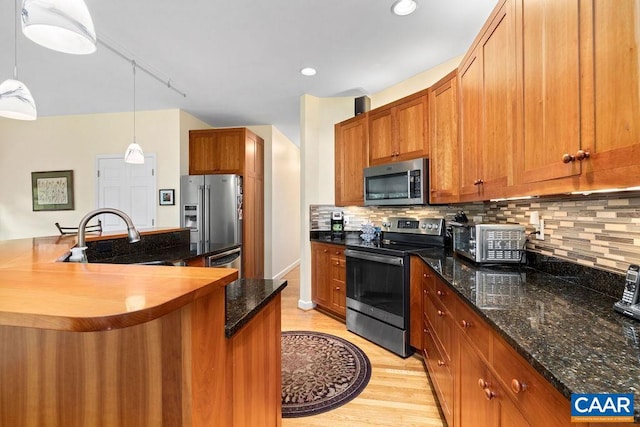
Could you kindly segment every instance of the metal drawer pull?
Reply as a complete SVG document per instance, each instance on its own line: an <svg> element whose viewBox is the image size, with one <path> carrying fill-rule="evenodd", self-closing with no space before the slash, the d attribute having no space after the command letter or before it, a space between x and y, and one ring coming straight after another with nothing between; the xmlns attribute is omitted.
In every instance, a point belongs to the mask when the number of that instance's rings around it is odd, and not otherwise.
<svg viewBox="0 0 640 427"><path fill-rule="evenodd" d="M511 388L515 394L525 391L528 387L526 383L522 383L516 379L514 377L511 382Z"/></svg>
<svg viewBox="0 0 640 427"><path fill-rule="evenodd" d="M442 297L446 294L442 291L438 290L437 292L436 290L436 294L441 297Z"/></svg>
<svg viewBox="0 0 640 427"><path fill-rule="evenodd" d="M481 389L485 389L489 387L489 383L484 380L483 378L479 378L478 383L478 384Z"/></svg>
<svg viewBox="0 0 640 427"><path fill-rule="evenodd" d="M471 327L471 323L465 320L463 320L460 322L462 327L463 328L465 329Z"/></svg>
<svg viewBox="0 0 640 427"><path fill-rule="evenodd" d="M440 360L437 361L438 366L442 367L446 366L446 363L444 361Z"/></svg>
<svg viewBox="0 0 640 427"><path fill-rule="evenodd" d="M438 316L440 316L441 317L445 315L445 313L443 311L439 310L437 312Z"/></svg>

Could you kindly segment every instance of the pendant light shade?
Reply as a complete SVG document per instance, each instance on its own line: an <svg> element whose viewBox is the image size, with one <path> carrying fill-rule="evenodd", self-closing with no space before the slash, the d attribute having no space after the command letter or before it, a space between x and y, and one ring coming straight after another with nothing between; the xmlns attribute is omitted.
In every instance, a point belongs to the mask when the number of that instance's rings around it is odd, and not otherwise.
<svg viewBox="0 0 640 427"><path fill-rule="evenodd" d="M138 145L135 141L129 145L126 151L124 159L125 163L134 164L144 164L144 155L142 149L139 144Z"/></svg>
<svg viewBox="0 0 640 427"><path fill-rule="evenodd" d="M6 79L0 86L0 116L13 119L26 120L35 120L37 117L35 102L28 88L20 81L12 79Z"/></svg>
<svg viewBox="0 0 640 427"><path fill-rule="evenodd" d="M93 23L87 7L83 0L24 0L22 6L22 30L25 36L36 43L53 50L73 54L89 54L96 51L96 36Z"/></svg>

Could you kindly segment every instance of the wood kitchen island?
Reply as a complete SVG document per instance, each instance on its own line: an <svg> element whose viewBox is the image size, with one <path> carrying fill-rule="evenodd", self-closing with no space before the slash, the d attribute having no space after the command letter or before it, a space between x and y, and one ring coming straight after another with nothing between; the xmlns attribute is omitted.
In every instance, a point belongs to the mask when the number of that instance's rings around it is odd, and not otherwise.
<svg viewBox="0 0 640 427"><path fill-rule="evenodd" d="M233 269L55 262L76 243L74 236L0 241L0 426L181 426L242 425L248 412L253 412L261 425L280 426L280 290L261 303L233 336L225 337L225 287L238 277ZM259 359L248 355L259 354Z"/></svg>

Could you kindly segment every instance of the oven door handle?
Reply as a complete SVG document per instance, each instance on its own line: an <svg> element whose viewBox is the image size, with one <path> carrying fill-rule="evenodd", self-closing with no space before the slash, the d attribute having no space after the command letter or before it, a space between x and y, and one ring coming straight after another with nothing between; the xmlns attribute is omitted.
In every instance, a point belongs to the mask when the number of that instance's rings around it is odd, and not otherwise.
<svg viewBox="0 0 640 427"><path fill-rule="evenodd" d="M383 255L379 255L347 249L343 252L347 258L354 258L369 261L383 263L398 266L404 266L404 259L401 257L387 256Z"/></svg>

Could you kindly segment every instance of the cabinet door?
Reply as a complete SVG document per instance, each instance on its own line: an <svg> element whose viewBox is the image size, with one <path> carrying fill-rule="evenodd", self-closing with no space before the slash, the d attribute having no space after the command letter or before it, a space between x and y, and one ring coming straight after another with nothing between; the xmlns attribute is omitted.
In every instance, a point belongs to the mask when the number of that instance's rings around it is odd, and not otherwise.
<svg viewBox="0 0 640 427"><path fill-rule="evenodd" d="M457 416L459 423L459 427L494 427L496 418L496 408L486 396L486 388L491 386L492 381L489 370L484 363L467 342L465 337L460 337L459 341L459 352L460 356L459 371L459 405Z"/></svg>
<svg viewBox="0 0 640 427"><path fill-rule="evenodd" d="M366 113L357 117L335 125L335 206L364 206L364 200L363 169L368 166L368 118Z"/></svg>
<svg viewBox="0 0 640 427"><path fill-rule="evenodd" d="M193 175L198 174L222 174L226 173L235 174L244 174L244 130L240 128L234 128L232 129L217 129L190 131L189 154L189 173Z"/></svg>
<svg viewBox="0 0 640 427"><path fill-rule="evenodd" d="M453 203L458 201L459 187L459 172L458 165L459 157L458 134L458 108L457 73L455 71L444 79L433 86L429 94L429 110L430 118L429 122L430 176L430 203Z"/></svg>
<svg viewBox="0 0 640 427"><path fill-rule="evenodd" d="M488 31L488 35L482 43L483 89L483 106L484 114L482 146L480 160L483 199L503 196L513 168L513 155L518 123L517 84L517 56L515 48L516 35L514 1L506 1L495 17Z"/></svg>
<svg viewBox="0 0 640 427"><path fill-rule="evenodd" d="M480 199L482 187L481 182L481 163L477 160L482 158L482 145L483 101L482 97L483 85L481 49L476 48L463 67L460 72L460 144L460 197L467 200L475 200Z"/></svg>
<svg viewBox="0 0 640 427"><path fill-rule="evenodd" d="M395 160L400 161L426 157L429 155L427 134L427 105L428 99L426 94L415 99L411 99L396 106L393 111L394 126L395 132Z"/></svg>
<svg viewBox="0 0 640 427"><path fill-rule="evenodd" d="M585 85L583 91L593 86L593 96L583 101L583 137L581 147L583 151L590 152L590 158L582 162L582 171L587 173L586 181L600 187L616 188L638 185L640 141L640 62L638 39L640 28L638 17L640 13L640 4L635 0L617 0L614 5L605 0L592 0L592 10L581 3L581 21L589 23L587 36L582 38L583 45L582 54ZM590 116L594 118L595 123L589 123Z"/></svg>
<svg viewBox="0 0 640 427"><path fill-rule="evenodd" d="M577 0L545 0L531 1L521 0L517 3L521 10L519 16L522 20L520 27L522 41L523 87L523 125L524 131L522 149L516 170L522 170L522 182L528 183L581 174L581 162L576 161L564 163L565 155L572 155L580 149L580 53L579 46L580 34L579 11L580 5L588 3Z"/></svg>
<svg viewBox="0 0 640 427"><path fill-rule="evenodd" d="M369 164L373 165L389 163L395 160L396 152L396 146L394 142L394 132L393 125L392 108L378 109L369 113Z"/></svg>
<svg viewBox="0 0 640 427"><path fill-rule="evenodd" d="M245 144L245 157L244 174L247 175L262 178L264 174L264 142L261 138L249 131L246 131Z"/></svg>
<svg viewBox="0 0 640 427"><path fill-rule="evenodd" d="M502 387L491 373L484 361L477 355L471 346L467 343L466 338L460 337L460 390L459 427L510 427L514 426L521 427L528 427L530 424L508 396Z"/></svg>
<svg viewBox="0 0 640 427"><path fill-rule="evenodd" d="M331 283L330 271L331 267L330 263L331 255L331 246L326 244L311 242L312 258L312 299L314 303L324 307L328 307L330 303L331 297L330 287Z"/></svg>

